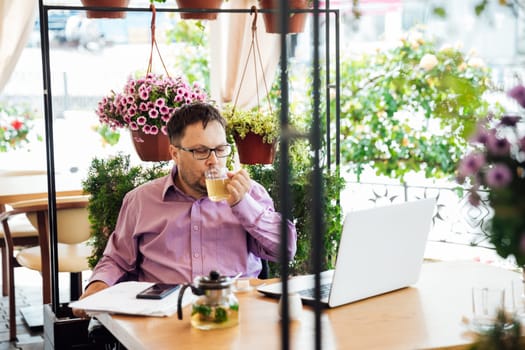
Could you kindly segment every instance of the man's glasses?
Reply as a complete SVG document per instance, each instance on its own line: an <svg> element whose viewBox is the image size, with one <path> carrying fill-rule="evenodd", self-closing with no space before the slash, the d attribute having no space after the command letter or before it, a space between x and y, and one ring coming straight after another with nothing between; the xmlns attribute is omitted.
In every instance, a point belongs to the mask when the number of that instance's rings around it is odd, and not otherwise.
<svg viewBox="0 0 525 350"><path fill-rule="evenodd" d="M228 144L224 145L221 145L217 147L212 149L208 148L197 148L191 149L180 146L175 146L184 151L193 153L193 158L197 160L205 160L210 157L212 150L217 158L223 158L227 157L231 154L232 150L232 146Z"/></svg>

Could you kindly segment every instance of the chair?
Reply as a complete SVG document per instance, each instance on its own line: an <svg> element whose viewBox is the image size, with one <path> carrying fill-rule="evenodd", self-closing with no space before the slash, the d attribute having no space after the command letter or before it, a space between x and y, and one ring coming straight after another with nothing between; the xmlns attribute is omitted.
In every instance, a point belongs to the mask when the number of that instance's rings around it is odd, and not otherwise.
<svg viewBox="0 0 525 350"><path fill-rule="evenodd" d="M18 215L9 219L9 225L15 250L16 249L29 246L34 246L38 245L38 233L36 230L27 219L26 215ZM2 278L2 296L7 296L8 291L7 268L7 254L3 228L0 226L0 258ZM0 170L0 177L23 176L38 176L47 174L47 170ZM0 205L0 212L4 212L6 209L4 205Z"/></svg>
<svg viewBox="0 0 525 350"><path fill-rule="evenodd" d="M51 280L49 242L48 206L47 199L36 199L11 204L12 210L0 214L0 220L4 229L7 252L6 256L11 258L6 259L8 268L9 322L11 340L15 340L16 334L14 269L16 264L35 270L41 271L42 275L43 299L43 304L51 303ZM73 196L71 197L56 197L58 256L58 272L71 272L71 300L78 299L82 287L81 272L89 269L88 258L91 254L91 248L86 243L90 235L90 226L87 207L90 196ZM14 247L13 237L9 225L9 218L20 214L25 214L38 232L39 246L21 249L16 256L16 261L13 257Z"/></svg>
<svg viewBox="0 0 525 350"><path fill-rule="evenodd" d="M28 220L25 215L17 215L9 219L9 225L13 242L14 249L18 249L29 246L34 246L38 245L38 232ZM4 237L5 235L2 226L0 226L0 247L1 263L2 285L2 296L8 296L8 280L7 251Z"/></svg>

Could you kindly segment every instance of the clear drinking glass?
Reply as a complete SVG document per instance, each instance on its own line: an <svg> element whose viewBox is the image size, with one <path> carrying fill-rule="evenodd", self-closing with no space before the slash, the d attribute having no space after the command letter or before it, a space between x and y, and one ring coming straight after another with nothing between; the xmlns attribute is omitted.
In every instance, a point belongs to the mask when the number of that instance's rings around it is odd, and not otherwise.
<svg viewBox="0 0 525 350"><path fill-rule="evenodd" d="M227 176L228 169L225 167L210 167L205 171L206 185L208 193L208 197L213 201L219 201L227 199L229 195L229 193L226 187L230 180Z"/></svg>

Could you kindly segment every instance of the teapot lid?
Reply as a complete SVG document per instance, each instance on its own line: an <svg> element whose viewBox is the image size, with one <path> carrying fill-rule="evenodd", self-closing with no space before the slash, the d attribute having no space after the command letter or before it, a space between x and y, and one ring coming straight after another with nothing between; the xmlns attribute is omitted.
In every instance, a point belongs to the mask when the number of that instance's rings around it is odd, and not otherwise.
<svg viewBox="0 0 525 350"><path fill-rule="evenodd" d="M198 288L201 288L205 290L216 289L224 289L229 287L233 283L234 279L230 277L226 276L221 276L219 272L212 270L208 276L197 277L195 280L195 284L196 284Z"/></svg>

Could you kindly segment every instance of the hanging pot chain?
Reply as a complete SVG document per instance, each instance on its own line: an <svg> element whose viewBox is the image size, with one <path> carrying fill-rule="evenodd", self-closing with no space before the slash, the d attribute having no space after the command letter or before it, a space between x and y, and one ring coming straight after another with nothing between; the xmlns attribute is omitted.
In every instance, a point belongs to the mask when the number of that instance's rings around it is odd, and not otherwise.
<svg viewBox="0 0 525 350"><path fill-rule="evenodd" d="M155 33L156 29L156 9L154 5L155 4L150 4L150 8L152 12L151 27L151 47L149 61L147 69L148 74L152 72L152 68L153 54L154 48L155 48L165 71L167 76L170 77L170 76L164 62L157 44L156 39Z"/></svg>
<svg viewBox="0 0 525 350"><path fill-rule="evenodd" d="M254 15L251 28L251 42L249 50L243 70L232 110L232 114L234 114L237 104L239 96L245 76L250 58L253 53L253 58L254 70L256 85L257 107L259 113L260 109L259 88L257 83L258 79L257 66L257 57L262 75L267 100L270 113L273 114L272 108L269 95L268 87L262 63L261 55L257 35L257 17L258 13L256 5L251 7L250 15Z"/></svg>

